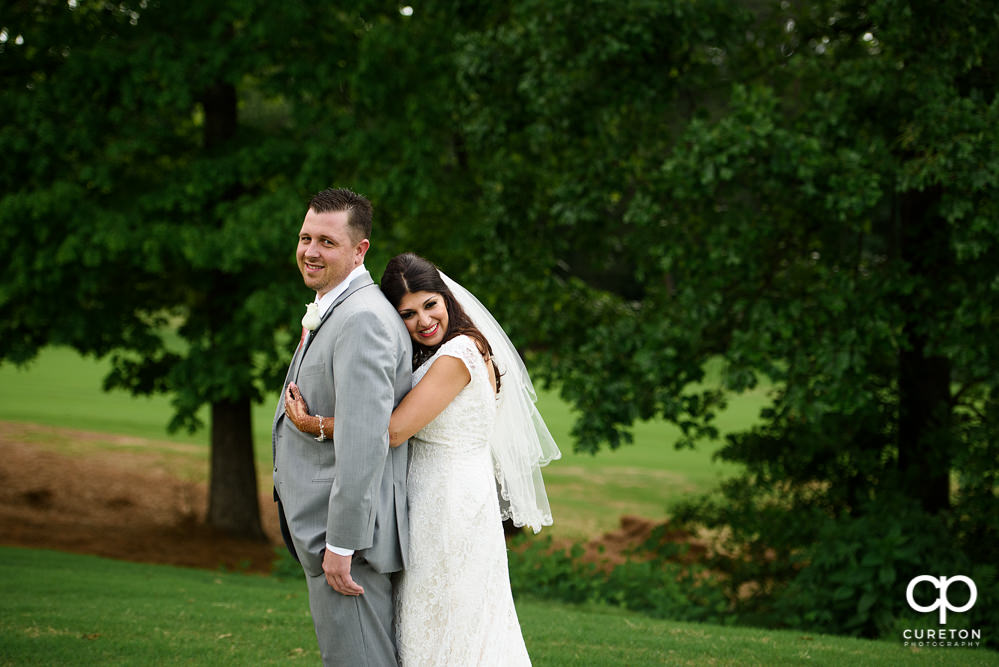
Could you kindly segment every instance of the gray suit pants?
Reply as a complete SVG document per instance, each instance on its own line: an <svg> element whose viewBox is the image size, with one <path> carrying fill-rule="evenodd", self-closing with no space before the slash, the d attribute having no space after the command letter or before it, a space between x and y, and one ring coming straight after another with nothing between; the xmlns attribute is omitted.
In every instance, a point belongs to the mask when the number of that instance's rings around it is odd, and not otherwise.
<svg viewBox="0 0 999 667"><path fill-rule="evenodd" d="M393 624L393 601L391 575L377 572L362 558L355 556L351 565L351 577L366 591L360 596L343 596L328 585L324 574L314 578L306 574L311 612L324 666L393 667L398 665Z"/></svg>

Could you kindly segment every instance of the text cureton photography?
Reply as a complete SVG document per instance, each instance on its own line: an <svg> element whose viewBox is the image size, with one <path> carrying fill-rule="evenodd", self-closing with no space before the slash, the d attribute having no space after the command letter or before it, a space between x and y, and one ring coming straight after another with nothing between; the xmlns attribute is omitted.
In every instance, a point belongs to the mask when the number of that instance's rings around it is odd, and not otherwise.
<svg viewBox="0 0 999 667"><path fill-rule="evenodd" d="M935 577L930 575L919 575L909 581L906 591L906 600L910 608L921 613L938 612L938 619L941 626L947 624L947 612L962 614L973 608L977 600L978 594L977 587L972 579L964 575ZM905 628L902 633L903 645L919 647L980 647L982 642L982 634L980 629L938 627L940 628ZM948 593L950 586L956 582L967 586L968 598L964 603L956 605L951 603ZM916 592L921 583L936 588L936 598L928 605L919 604L916 600Z"/></svg>
<svg viewBox="0 0 999 667"><path fill-rule="evenodd" d="M981 629L960 629L942 628L938 629L906 628L902 633L904 645L921 647L928 646L955 647L977 647L981 645Z"/></svg>

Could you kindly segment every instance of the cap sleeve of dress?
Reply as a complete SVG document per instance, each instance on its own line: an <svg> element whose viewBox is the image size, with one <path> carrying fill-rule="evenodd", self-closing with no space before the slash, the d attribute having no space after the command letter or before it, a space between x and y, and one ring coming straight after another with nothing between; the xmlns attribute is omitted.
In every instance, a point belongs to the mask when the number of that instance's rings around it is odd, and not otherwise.
<svg viewBox="0 0 999 667"><path fill-rule="evenodd" d="M468 370L471 377L475 379L485 368L484 360L475 341L467 335L459 335L441 345L436 356L450 356L461 360Z"/></svg>

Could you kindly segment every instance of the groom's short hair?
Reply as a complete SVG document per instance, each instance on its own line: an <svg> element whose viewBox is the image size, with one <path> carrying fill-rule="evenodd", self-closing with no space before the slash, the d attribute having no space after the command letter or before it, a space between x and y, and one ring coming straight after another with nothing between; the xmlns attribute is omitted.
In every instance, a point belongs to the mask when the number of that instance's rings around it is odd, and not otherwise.
<svg viewBox="0 0 999 667"><path fill-rule="evenodd" d="M363 196L345 188L328 188L314 195L309 203L309 208L317 213L324 213L344 211L348 211L348 225L351 230L354 242L358 242L364 239L370 239L372 223L372 206L369 200Z"/></svg>

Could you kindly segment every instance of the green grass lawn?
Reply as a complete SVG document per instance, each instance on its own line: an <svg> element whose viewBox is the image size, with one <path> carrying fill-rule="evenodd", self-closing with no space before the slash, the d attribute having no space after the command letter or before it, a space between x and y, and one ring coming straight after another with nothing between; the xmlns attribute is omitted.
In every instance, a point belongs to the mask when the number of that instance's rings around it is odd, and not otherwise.
<svg viewBox="0 0 999 667"><path fill-rule="evenodd" d="M109 367L109 362L82 357L70 348L52 347L44 349L37 358L21 369L9 363L0 365L0 420L25 421L93 431L102 431L153 439L169 439L183 442L204 443L207 437L202 433L192 435L179 433L168 436L165 427L172 413L167 396L135 397L123 391L105 392L101 390L102 381Z"/></svg>
<svg viewBox="0 0 999 667"><path fill-rule="evenodd" d="M570 408L552 392L542 393L538 405L564 455L544 471L555 519L551 533L558 537L584 539L617 528L620 515L635 514L655 519L665 516L669 504L676 499L713 488L721 478L738 470L736 466L711 460L720 443L703 443L695 450L678 451L672 447L677 438L676 428L661 422L642 422L634 428L634 443L614 451L604 450L595 455L574 453L570 434L573 418ZM0 366L0 420L32 422L62 427L203 445L189 454L195 461L183 467L208 473L208 432L168 434L165 427L173 411L166 396L134 397L124 391L102 392L101 383L109 363L84 357L65 347L46 348L33 363L22 369L9 364ZM269 400L253 409L255 451L262 488L269 484L270 426L274 406ZM733 397L729 407L719 418L719 426L726 432L753 422L767 400L764 390ZM202 414L207 423L207 408Z"/></svg>
<svg viewBox="0 0 999 667"><path fill-rule="evenodd" d="M319 660L303 581L139 564L47 551L0 547L0 665L47 664L194 665L257 665L294 662L313 665ZM999 654L979 649L924 649L918 652L903 648L899 642L876 642L795 632L722 627L664 621L602 607L578 607L520 598L517 605L525 639L535 665L621 666L656 665L999 665Z"/></svg>

